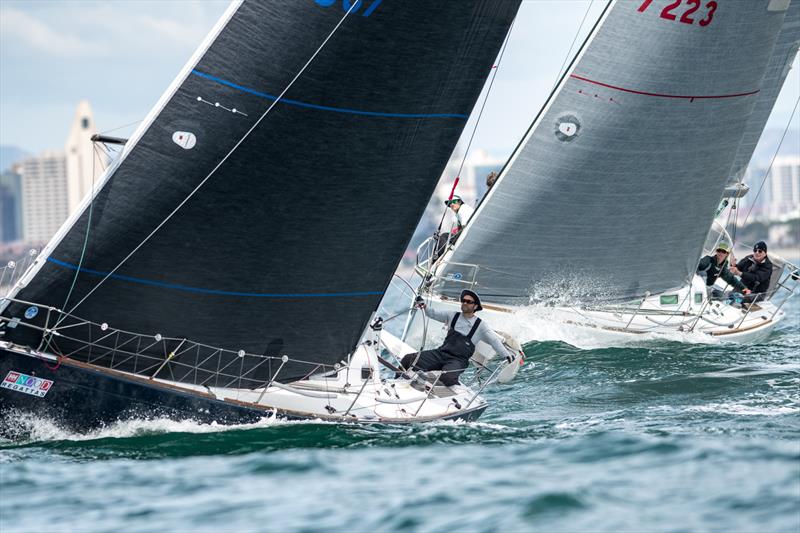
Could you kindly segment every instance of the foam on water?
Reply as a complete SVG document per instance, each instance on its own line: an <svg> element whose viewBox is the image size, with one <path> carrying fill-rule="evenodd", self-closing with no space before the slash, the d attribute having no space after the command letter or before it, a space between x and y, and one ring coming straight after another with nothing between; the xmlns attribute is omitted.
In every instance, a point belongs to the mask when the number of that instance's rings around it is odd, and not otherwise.
<svg viewBox="0 0 800 533"><path fill-rule="evenodd" d="M770 406L754 405L744 402L740 403L723 403L689 407L684 410L691 412L700 412L721 413L734 415L757 416L781 416L796 413L800 413L800 406L792 406L776 405Z"/></svg>
<svg viewBox="0 0 800 533"><path fill-rule="evenodd" d="M271 417L266 417L253 423L229 425L219 424L215 422L206 424L191 420L182 420L178 421L165 418L149 419L135 419L122 421L91 431L80 433L64 429L51 419L18 415L13 412L3 413L2 421L15 444L60 441L89 441L110 438L125 438L172 433L202 434L302 424L333 424L320 420L287 420ZM0 444L5 439L0 438Z"/></svg>
<svg viewBox="0 0 800 533"><path fill-rule="evenodd" d="M579 312L546 306L528 306L508 315L501 328L516 338L532 342L559 341L583 350L589 350L645 344L655 342L678 342L688 344L721 344L717 338L697 331L690 332L672 331L655 331L638 334L627 334L605 330L589 325L583 325L577 322L590 319L583 319Z"/></svg>

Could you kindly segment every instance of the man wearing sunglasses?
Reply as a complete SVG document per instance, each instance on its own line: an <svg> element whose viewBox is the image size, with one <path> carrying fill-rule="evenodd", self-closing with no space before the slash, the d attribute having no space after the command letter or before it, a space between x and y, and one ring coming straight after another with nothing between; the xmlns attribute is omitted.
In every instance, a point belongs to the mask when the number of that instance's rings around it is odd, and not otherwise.
<svg viewBox="0 0 800 533"><path fill-rule="evenodd" d="M424 310L426 315L431 318L449 325L448 332L443 344L439 348L406 355L401 359L401 366L406 370L412 369L425 371L442 370L439 382L448 387L457 384L460 375L467 367L470 359L474 353L476 344L483 341L490 345L498 355L505 356L510 363L514 360L515 354L504 347L500 336L474 314L482 309L478 294L466 288L460 295L461 312L449 312L437 310L427 307L422 299L418 298L417 305Z"/></svg>
<svg viewBox="0 0 800 533"><path fill-rule="evenodd" d="M729 268L730 272L741 277L743 283L753 294L748 297L748 301L755 302L768 290L773 268L771 261L767 256L767 244L763 241L759 241L754 246L752 254L739 261L736 265Z"/></svg>
<svg viewBox="0 0 800 533"><path fill-rule="evenodd" d="M729 263L730 246L724 242L720 242L716 249L714 255L708 255L703 257L700 261L697 268L697 274L705 277L707 287L710 293L713 298L720 298L724 296L721 291L711 289L718 278L721 278L736 290L745 294L749 294L750 290L737 278L729 271Z"/></svg>

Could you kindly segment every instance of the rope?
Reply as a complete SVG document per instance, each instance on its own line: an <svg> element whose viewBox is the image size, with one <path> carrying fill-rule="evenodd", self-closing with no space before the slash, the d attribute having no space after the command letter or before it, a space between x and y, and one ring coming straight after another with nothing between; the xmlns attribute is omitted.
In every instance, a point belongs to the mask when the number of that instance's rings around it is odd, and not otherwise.
<svg viewBox="0 0 800 533"><path fill-rule="evenodd" d="M279 102L304 72L336 32L348 16L356 7L362 4L354 1L348 10L300 70L267 109L231 149L208 174L145 238L118 264L99 281L69 312L73 311L78 307L89 297L152 237L162 227L178 212L217 171L248 137Z"/></svg>

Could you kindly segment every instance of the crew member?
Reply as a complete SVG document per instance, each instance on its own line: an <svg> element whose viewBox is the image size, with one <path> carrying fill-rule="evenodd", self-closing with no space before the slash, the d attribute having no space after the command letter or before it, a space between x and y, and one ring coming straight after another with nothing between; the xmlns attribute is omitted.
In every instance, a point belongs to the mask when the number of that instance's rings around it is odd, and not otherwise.
<svg viewBox="0 0 800 533"><path fill-rule="evenodd" d="M446 250L448 245L454 244L461 232L474 211L472 207L465 203L460 196L455 195L449 200L445 200L445 204L453 211L455 219L449 233L444 233L440 235L437 241L436 256L441 257Z"/></svg>
<svg viewBox="0 0 800 533"><path fill-rule="evenodd" d="M729 268L730 272L739 276L746 287L755 294L750 296L749 301L756 301L764 296L769 287L772 274L773 266L767 255L767 244L763 241L758 241L753 248L753 254L747 256L735 265Z"/></svg>
<svg viewBox="0 0 800 533"><path fill-rule="evenodd" d="M737 290L745 294L749 294L750 290L735 276L730 272L728 266L730 250L730 246L725 242L721 242L717 247L714 255L708 255L701 258L697 268L697 274L705 277L707 287L711 288L719 277L721 278ZM711 293L713 297L722 297L721 291L712 290Z"/></svg>
<svg viewBox="0 0 800 533"><path fill-rule="evenodd" d="M440 382L448 387L457 384L459 376L467 367L470 359L475 351L475 345L482 340L490 345L498 355L505 355L509 363L514 360L515 354L507 349L503 344L501 337L479 318L474 314L482 309L479 296L473 291L466 289L461 292L461 312L439 311L428 307L418 298L418 304L425 312L428 317L441 322L449 324L448 332L443 344L439 348L405 355L400 362L404 370L413 369L425 371L442 370Z"/></svg>

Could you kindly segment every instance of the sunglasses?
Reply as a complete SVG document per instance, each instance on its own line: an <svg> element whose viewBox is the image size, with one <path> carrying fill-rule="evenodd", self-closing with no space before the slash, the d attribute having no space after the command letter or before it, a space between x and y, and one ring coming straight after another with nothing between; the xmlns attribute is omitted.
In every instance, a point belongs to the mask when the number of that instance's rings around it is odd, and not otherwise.
<svg viewBox="0 0 800 533"><path fill-rule="evenodd" d="M476 302L475 300L461 299L461 301L462 303L471 304L473 305L477 303Z"/></svg>
<svg viewBox="0 0 800 533"><path fill-rule="evenodd" d="M730 253L726 250L721 249L717 249L716 252L718 253L722 253L727 254Z"/></svg>
<svg viewBox="0 0 800 533"><path fill-rule="evenodd" d="M755 249L754 248L753 253L766 253L766 251L761 249Z"/></svg>

